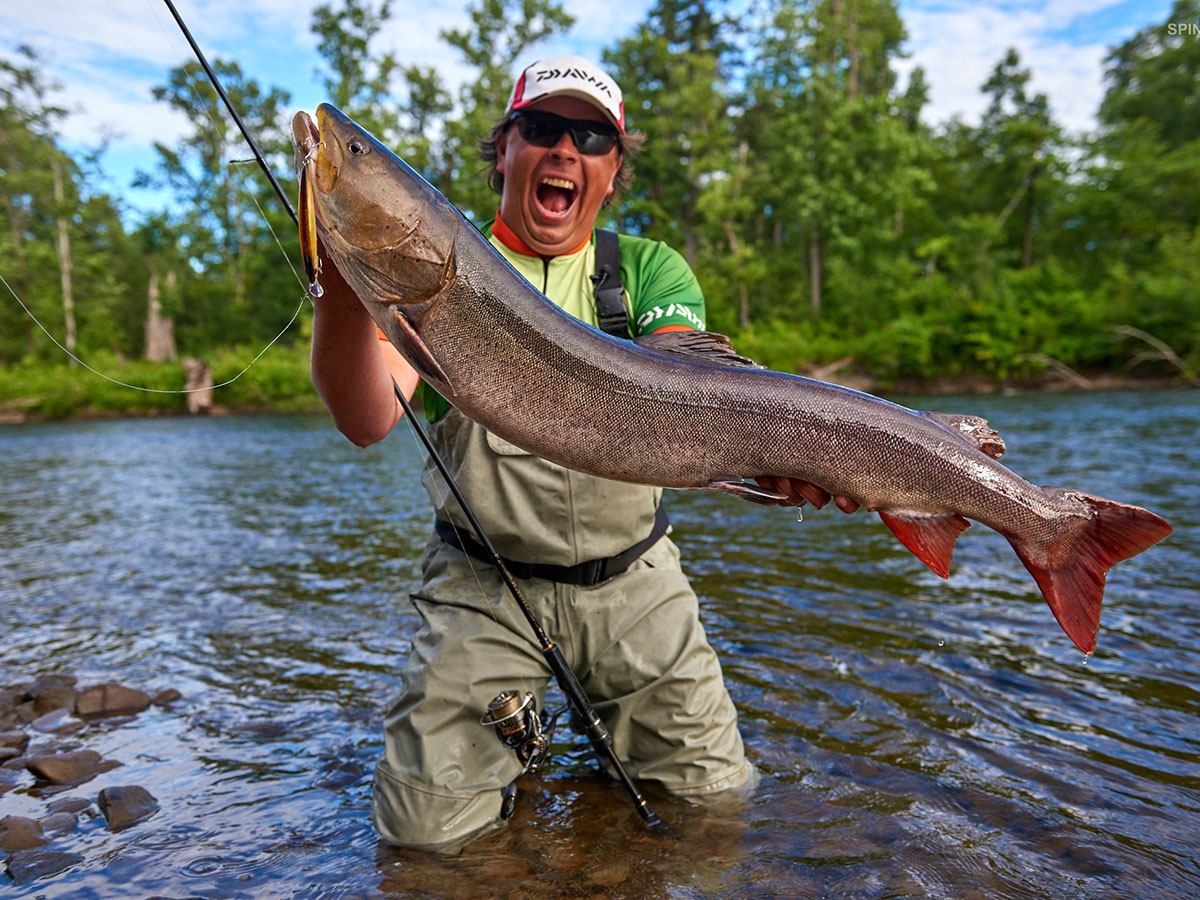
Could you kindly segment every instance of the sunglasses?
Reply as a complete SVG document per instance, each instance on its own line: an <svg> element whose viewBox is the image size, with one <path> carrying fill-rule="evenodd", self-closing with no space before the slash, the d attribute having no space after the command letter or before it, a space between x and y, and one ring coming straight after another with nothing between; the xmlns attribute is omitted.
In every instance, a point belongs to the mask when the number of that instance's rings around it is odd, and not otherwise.
<svg viewBox="0 0 1200 900"><path fill-rule="evenodd" d="M549 113L533 111L517 111L510 116L509 124L515 124L521 137L526 141L537 146L548 148L557 145L565 131L570 134L573 142L580 153L587 155L605 155L619 144L619 134L613 127L597 121L571 119Z"/></svg>

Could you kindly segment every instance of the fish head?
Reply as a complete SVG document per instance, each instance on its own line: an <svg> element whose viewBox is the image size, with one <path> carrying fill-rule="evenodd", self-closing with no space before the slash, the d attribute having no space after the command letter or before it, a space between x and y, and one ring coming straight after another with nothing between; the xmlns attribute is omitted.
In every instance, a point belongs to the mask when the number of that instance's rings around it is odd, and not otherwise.
<svg viewBox="0 0 1200 900"><path fill-rule="evenodd" d="M414 170L362 127L328 103L318 106L315 121L302 111L292 121L297 171L310 182L317 234L339 271L365 304L382 304L404 314L410 320L419 321L424 309L454 277L454 244L462 216Z"/></svg>

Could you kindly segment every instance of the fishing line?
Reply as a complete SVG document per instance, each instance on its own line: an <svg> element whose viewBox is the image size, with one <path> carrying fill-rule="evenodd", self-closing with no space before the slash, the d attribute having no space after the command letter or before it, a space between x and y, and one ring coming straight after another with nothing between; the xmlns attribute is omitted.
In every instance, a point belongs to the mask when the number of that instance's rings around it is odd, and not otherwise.
<svg viewBox="0 0 1200 900"><path fill-rule="evenodd" d="M186 389L156 389L124 382L95 369L62 344L38 318L0 273L0 281L28 316L61 352L91 373L118 386L147 393L170 394L186 394L221 388L231 385L239 379L270 349L278 342L297 320L306 300L312 300L311 293L292 261L253 191L247 191L291 272L305 292L292 316L279 332L232 378L209 387ZM228 160L227 166L257 162L266 174L290 215L295 218L294 211L253 141L248 141L256 157L246 160ZM204 102L194 83L189 81L188 86L215 131L219 131L221 124ZM245 135L245 128L205 60L200 56L203 66ZM170 33L152 6L151 11L168 43L175 47ZM178 21L178 14L169 0L167 4ZM193 49L199 50L192 41Z"/></svg>
<svg viewBox="0 0 1200 900"><path fill-rule="evenodd" d="M142 392L166 394L188 394L227 386L235 382L251 368L286 332L296 320L304 306L305 300L309 299L307 295L301 300L291 318L283 328L245 367L234 376L226 381L208 387L188 389L155 389L123 382L93 368L59 342L23 301L0 272L0 281L30 318L53 343L66 355L88 371L114 384Z"/></svg>
<svg viewBox="0 0 1200 900"><path fill-rule="evenodd" d="M556 642L550 640L501 557L492 545L423 426L417 421L407 397L393 378L394 393L426 451L442 476L481 544L489 554L490 561L529 624L549 668L579 719L577 723L587 735L597 756L606 761L635 805L636 811L648 825L655 826L662 824L626 771L615 751L613 739ZM286 197L250 134L171 0L164 0L233 118L293 220L299 225L299 217ZM502 818L511 813L516 781L512 781L503 791Z"/></svg>
<svg viewBox="0 0 1200 900"><path fill-rule="evenodd" d="M305 298L314 302L311 285L306 285L305 280L300 275L287 253L256 196L252 192L250 196L252 201L258 210L262 219L298 283L305 291ZM236 164L257 163L253 158L249 160L236 160L230 161L230 165Z"/></svg>
<svg viewBox="0 0 1200 900"><path fill-rule="evenodd" d="M293 220L298 222L298 216L273 174L225 90L171 0L164 1L208 77L210 84L216 91L242 133L253 154L253 158L229 160L228 166L254 163L266 174L280 201ZM503 601L503 596L492 599L484 589L475 560L464 553L480 594L485 600L485 605L495 624L504 631L506 650L514 657L518 655L516 640L509 626L502 625L496 610ZM299 275L254 193L250 192L250 196L297 280L306 290L306 298L313 301L311 289ZM413 412L406 399L398 393L398 398L404 414L410 418L409 440L420 448L420 424L413 419ZM216 132L222 126L201 96L195 83L189 80L189 88ZM171 31L167 29L156 8L147 0L155 18L171 46L175 48L177 43ZM448 487L435 481L435 490L439 495L439 504L444 506L451 492ZM519 679L523 692L529 688L523 675ZM451 526L461 535L461 528L451 519Z"/></svg>

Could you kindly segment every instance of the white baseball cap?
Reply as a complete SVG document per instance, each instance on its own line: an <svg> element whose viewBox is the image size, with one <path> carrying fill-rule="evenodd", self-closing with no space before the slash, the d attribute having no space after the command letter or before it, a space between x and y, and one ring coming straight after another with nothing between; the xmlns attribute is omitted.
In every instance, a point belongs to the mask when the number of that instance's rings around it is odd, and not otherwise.
<svg viewBox="0 0 1200 900"><path fill-rule="evenodd" d="M506 113L521 109L539 100L553 96L572 96L588 102L600 109L623 135L625 130L622 92L614 80L590 61L575 55L563 55L535 62L523 70L515 84L506 109Z"/></svg>

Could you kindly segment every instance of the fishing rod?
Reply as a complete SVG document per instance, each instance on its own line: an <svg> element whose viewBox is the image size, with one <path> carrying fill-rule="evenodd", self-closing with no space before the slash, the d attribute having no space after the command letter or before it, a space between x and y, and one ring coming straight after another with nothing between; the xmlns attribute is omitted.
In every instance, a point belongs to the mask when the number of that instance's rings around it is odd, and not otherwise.
<svg viewBox="0 0 1200 900"><path fill-rule="evenodd" d="M634 803L639 815L648 825L658 826L662 824L626 771L615 751L611 735L597 713L558 645L549 638L513 576L490 540L398 384L393 380L394 392L407 419L464 513L476 538L532 629L547 663L598 757L609 765ZM553 725L561 710L551 714L548 728L544 728L533 705L532 693L522 700L516 691L504 691L491 702L481 724L494 726L501 743L515 751L524 766L520 774L502 790L501 817L509 818L515 805L517 779L536 770L548 751ZM291 218L299 226L299 217L267 163L255 139L244 123L172 1L164 0L174 18Z"/></svg>

